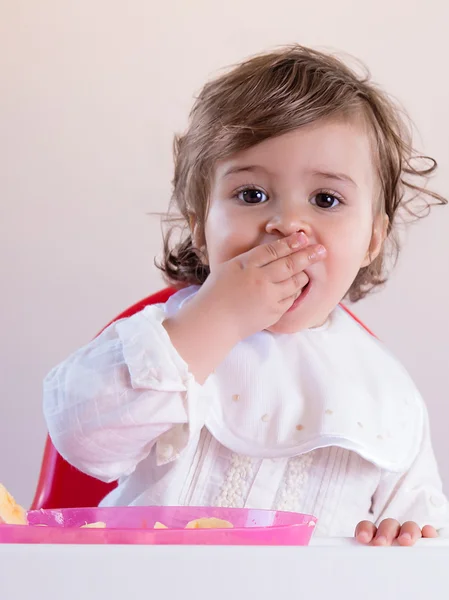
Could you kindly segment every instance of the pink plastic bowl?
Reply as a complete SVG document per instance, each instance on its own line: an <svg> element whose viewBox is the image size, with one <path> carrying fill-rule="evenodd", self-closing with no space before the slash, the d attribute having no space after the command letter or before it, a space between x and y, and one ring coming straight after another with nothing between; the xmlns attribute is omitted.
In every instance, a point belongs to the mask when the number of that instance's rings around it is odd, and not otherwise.
<svg viewBox="0 0 449 600"><path fill-rule="evenodd" d="M316 524L316 517L297 513L250 509L237 509L202 507L118 507L116 508L88 508L32 511L28 513L29 526L0 525L0 543L85 544L105 544L232 545L282 545L305 546L309 544ZM227 520L234 525L234 529L183 529L188 522L201 517L214 517ZM80 528L83 524L101 521L106 522L106 528L98 529ZM158 520L171 529L152 529Z"/></svg>

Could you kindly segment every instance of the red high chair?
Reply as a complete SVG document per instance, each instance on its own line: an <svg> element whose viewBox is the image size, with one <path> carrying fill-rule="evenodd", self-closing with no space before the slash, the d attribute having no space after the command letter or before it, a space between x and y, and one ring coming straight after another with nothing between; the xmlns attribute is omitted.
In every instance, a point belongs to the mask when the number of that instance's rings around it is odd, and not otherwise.
<svg viewBox="0 0 449 600"><path fill-rule="evenodd" d="M42 509L88 507L95 507L113 489L117 486L117 482L105 483L83 473L65 461L57 451L48 436L47 438L37 487L31 509L33 510ZM129 317L138 312L148 305L160 303L165 303L176 290L172 288L166 288L136 303L121 313L107 325L120 319ZM343 309L372 335L363 323L342 304Z"/></svg>

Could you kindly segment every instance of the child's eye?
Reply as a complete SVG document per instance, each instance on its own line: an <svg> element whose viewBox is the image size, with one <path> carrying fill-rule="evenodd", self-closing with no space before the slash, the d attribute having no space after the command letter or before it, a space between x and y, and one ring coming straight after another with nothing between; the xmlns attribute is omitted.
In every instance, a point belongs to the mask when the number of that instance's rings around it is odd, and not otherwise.
<svg viewBox="0 0 449 600"><path fill-rule="evenodd" d="M237 192L236 197L241 201L248 204L258 204L266 202L268 198L267 194L261 190L257 188L246 188Z"/></svg>
<svg viewBox="0 0 449 600"><path fill-rule="evenodd" d="M341 200L333 194L325 192L321 192L314 195L310 200L311 204L323 209L329 209L336 208L340 203L341 205Z"/></svg>

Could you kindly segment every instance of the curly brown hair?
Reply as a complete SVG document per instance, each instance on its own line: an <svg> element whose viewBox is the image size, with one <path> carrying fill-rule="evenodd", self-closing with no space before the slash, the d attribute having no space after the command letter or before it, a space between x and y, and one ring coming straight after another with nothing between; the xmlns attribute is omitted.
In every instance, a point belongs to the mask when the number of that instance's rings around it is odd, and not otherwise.
<svg viewBox="0 0 449 600"><path fill-rule="evenodd" d="M200 232L204 232L211 182L216 162L237 152L320 119L362 114L372 132L376 165L381 189L380 208L388 218L387 241L389 252L384 245L380 254L370 265L361 268L347 293L351 301L356 302L387 279L387 258L397 259L400 244L395 229L400 211L414 218L425 216L433 204L448 204L446 199L425 187L427 178L437 169L437 163L433 159L417 154L412 145L411 125L404 113L391 98L371 82L369 72L358 75L336 57L297 44L250 58L214 80L207 83L198 96L191 112L188 129L184 134L175 137L174 148L175 165L172 204L179 216L169 212L166 220L170 225L164 236L164 255L158 266L163 272L167 282L177 287L204 283L209 274L209 268L194 244L190 225L194 221ZM172 236L177 221L185 224L181 240L174 242ZM421 199L420 210L414 208L413 201Z"/></svg>

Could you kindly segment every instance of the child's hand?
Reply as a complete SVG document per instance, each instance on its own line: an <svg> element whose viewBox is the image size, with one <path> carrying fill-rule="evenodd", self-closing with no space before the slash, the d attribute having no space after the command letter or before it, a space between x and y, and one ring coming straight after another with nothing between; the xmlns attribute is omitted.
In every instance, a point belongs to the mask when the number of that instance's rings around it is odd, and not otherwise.
<svg viewBox="0 0 449 600"><path fill-rule="evenodd" d="M321 245L310 245L305 234L301 232L252 249L226 262L216 265L198 293L174 316L165 320L163 324L173 344L198 382L203 383L209 375L239 341L276 323L291 306L309 281L306 269L311 265L325 258L326 250Z"/></svg>
<svg viewBox="0 0 449 600"><path fill-rule="evenodd" d="M378 528L370 521L362 521L356 526L355 537L361 544L369 544L373 546L391 546L393 542L397 540L400 546L412 546L419 538L437 538L438 534L435 528L429 525L424 526L422 530L415 522L410 521L405 523L401 526L399 522L393 519L385 519L380 524Z"/></svg>
<svg viewBox="0 0 449 600"><path fill-rule="evenodd" d="M238 338L236 342L275 324L291 306L310 280L305 270L314 263L324 259L326 255L326 249L320 245L310 245L305 233L300 232L267 244L260 245L230 260L215 266L196 298L197 302L203 304L213 313L220 312L227 327L233 324Z"/></svg>

